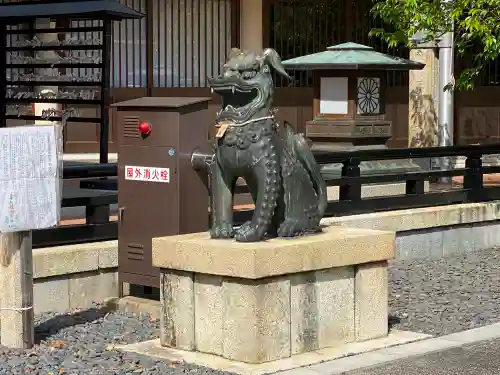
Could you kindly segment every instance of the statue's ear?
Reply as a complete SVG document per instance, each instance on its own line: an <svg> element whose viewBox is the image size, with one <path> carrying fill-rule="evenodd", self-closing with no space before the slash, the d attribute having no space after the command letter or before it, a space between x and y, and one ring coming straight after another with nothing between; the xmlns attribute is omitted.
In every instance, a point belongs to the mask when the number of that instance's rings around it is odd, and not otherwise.
<svg viewBox="0 0 500 375"><path fill-rule="evenodd" d="M292 76L291 78L286 72L281 62L281 59L279 55L275 50L271 48L266 48L263 53L264 61L278 73L282 76L290 80L292 80Z"/></svg>

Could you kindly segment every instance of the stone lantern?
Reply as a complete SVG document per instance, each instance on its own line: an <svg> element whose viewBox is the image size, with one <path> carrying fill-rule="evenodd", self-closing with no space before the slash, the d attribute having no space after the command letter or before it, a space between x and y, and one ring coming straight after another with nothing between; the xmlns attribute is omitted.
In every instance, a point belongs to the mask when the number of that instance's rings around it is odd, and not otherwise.
<svg viewBox="0 0 500 375"><path fill-rule="evenodd" d="M424 64L376 52L372 47L353 43L346 43L329 47L324 51L283 61L284 69L307 70L313 71L314 92L313 107L313 119L306 124L306 136L314 142L313 148L327 150L354 149L359 145L371 145L377 148L384 145L391 136L391 122L385 119L385 104L386 78L388 70L403 70L422 69Z"/></svg>
<svg viewBox="0 0 500 375"><path fill-rule="evenodd" d="M312 150L337 151L348 151L360 149L386 148L385 143L392 135L392 124L386 117L385 99L387 71L392 70L404 71L422 69L425 65L421 63L377 52L371 47L354 43L345 43L329 47L324 51L283 61L284 69L304 70L313 71L314 96L313 101L313 120L306 122L306 135L312 142ZM411 161L395 161L365 162L361 164L362 174L381 173L394 173L418 170L418 166ZM339 174L339 166L325 166L333 173L332 178Z"/></svg>

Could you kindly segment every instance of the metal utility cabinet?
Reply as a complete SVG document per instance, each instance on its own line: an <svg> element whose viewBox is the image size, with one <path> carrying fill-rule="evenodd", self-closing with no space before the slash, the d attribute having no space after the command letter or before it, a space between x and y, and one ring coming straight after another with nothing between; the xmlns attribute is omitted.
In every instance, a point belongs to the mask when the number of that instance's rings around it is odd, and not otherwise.
<svg viewBox="0 0 500 375"><path fill-rule="evenodd" d="M118 203L119 207L119 282L155 287L159 287L159 271L152 267L152 255L151 242L154 237L204 231L208 230L208 215L209 197L203 180L191 166L191 156L194 150L207 143L209 129L208 98L145 97L114 104L113 120L117 125L119 137Z"/></svg>

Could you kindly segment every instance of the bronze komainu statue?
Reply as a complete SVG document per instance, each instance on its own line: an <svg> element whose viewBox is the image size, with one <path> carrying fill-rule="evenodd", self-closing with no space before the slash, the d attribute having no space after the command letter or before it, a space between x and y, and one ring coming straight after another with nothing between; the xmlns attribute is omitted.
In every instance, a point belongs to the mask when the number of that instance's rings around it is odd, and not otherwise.
<svg viewBox="0 0 500 375"><path fill-rule="evenodd" d="M262 241L266 235L270 237L290 237L317 232L327 204L327 189L318 166L304 137L300 134L295 134L290 125L285 123L283 139L279 136L272 110L273 88L272 69L286 78L291 79L282 66L280 57L274 49L266 49L261 55L233 49L221 75L208 80L213 92L217 92L222 97L222 110L218 113L215 157L211 165L211 195L212 224L210 233L212 238L234 238L241 242ZM244 177L254 201L255 208L252 220L233 231L233 195L237 177Z"/></svg>

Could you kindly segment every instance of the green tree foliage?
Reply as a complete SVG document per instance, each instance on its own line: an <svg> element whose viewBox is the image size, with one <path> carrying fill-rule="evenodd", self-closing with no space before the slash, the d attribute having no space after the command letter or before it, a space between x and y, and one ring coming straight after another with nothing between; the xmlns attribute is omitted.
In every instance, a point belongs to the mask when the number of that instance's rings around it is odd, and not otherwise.
<svg viewBox="0 0 500 375"><path fill-rule="evenodd" d="M378 36L384 39L392 48L401 43L412 46L412 37L416 34L423 35L426 41L435 41L445 32L454 30L456 53L463 58L467 58L467 68L462 70L460 76L456 78L455 89L471 89L485 64L498 58L500 54L500 0L457 0L446 2L435 0L385 0L376 2L372 9L373 15L381 19L387 26L386 28L371 29L370 35Z"/></svg>

